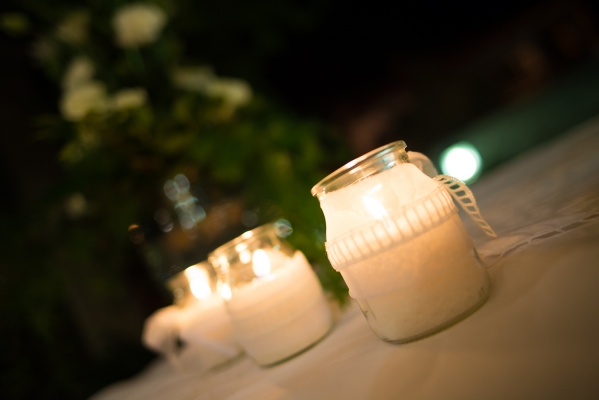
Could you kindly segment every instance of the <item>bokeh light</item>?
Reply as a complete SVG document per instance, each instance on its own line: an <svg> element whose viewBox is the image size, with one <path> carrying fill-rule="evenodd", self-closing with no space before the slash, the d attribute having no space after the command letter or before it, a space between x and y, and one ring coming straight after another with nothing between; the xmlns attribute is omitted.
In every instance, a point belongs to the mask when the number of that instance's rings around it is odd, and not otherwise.
<svg viewBox="0 0 599 400"><path fill-rule="evenodd" d="M131 224L128 229L129 238L131 242L138 245L144 242L145 238L145 234L142 228L137 224Z"/></svg>
<svg viewBox="0 0 599 400"><path fill-rule="evenodd" d="M471 144L467 142L459 142L446 149L442 154L440 163L443 174L449 175L459 179L466 183L473 183L479 176L482 169L482 159L477 149Z"/></svg>
<svg viewBox="0 0 599 400"><path fill-rule="evenodd" d="M293 233L293 229L291 224L288 220L284 219L280 219L274 223L275 231L276 235L282 238L285 238L289 236Z"/></svg>

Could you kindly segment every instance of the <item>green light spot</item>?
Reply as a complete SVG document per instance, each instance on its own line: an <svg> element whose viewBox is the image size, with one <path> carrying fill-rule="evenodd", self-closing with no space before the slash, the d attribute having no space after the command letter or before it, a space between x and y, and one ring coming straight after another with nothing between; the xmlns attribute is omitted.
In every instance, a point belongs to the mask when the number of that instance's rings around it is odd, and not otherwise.
<svg viewBox="0 0 599 400"><path fill-rule="evenodd" d="M459 142L446 149L442 154L440 163L443 174L449 175L457 178L466 183L473 183L478 177L482 169L482 159L477 149L469 143L465 142Z"/></svg>

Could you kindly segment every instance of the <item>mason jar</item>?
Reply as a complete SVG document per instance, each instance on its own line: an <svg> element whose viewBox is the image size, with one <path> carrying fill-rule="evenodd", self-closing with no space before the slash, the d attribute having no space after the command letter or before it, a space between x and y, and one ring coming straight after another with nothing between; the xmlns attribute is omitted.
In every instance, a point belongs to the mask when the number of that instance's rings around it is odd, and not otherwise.
<svg viewBox="0 0 599 400"><path fill-rule="evenodd" d="M274 224L267 224L246 232L239 237L216 249L208 258L219 278L219 290L226 302L226 307L232 321L236 337L246 351L259 365L266 366L280 362L308 348L324 337L331 327L332 321L330 310L317 277L301 251L294 251L278 234Z"/></svg>
<svg viewBox="0 0 599 400"><path fill-rule="evenodd" d="M235 341L231 320L225 308L224 301L217 291L217 277L209 262L205 261L188 267L166 281L167 287L172 291L174 298L174 305L158 310L146 320L142 336L142 340L148 347L161 353L176 367L191 368L198 370L207 370L239 356L242 352L241 346Z"/></svg>
<svg viewBox="0 0 599 400"><path fill-rule="evenodd" d="M312 188L311 194L318 198L326 220L326 247L328 258L335 269L341 273L349 288L350 296L356 300L372 329L381 340L393 343L403 343L415 340L440 330L460 320L479 307L488 297L490 285L488 274L480 264L472 241L465 229L450 195L443 186L426 175L411 163L403 141L397 141L370 152L350 162L325 178Z"/></svg>
<svg viewBox="0 0 599 400"><path fill-rule="evenodd" d="M217 277L211 265L206 261L190 266L166 280L165 284L173 295L174 300L174 304L181 308L191 306L199 302L206 302L216 294L216 289Z"/></svg>

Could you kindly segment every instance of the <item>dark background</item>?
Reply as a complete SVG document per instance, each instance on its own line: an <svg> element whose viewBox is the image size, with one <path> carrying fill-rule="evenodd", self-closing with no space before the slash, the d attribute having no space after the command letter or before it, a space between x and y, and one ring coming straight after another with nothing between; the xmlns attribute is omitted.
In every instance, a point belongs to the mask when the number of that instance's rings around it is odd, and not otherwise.
<svg viewBox="0 0 599 400"><path fill-rule="evenodd" d="M479 147L487 171L599 112L599 84L597 2L582 1L516 1L456 2L426 1L399 3L368 2L352 5L339 1L289 2L227 0L200 5L199 21L209 14L215 37L197 37L191 25L186 39L190 51L211 63L219 74L246 78L253 87L303 116L321 118L346 138L355 156L394 140L405 140L409 148L436 157L445 146L465 138ZM81 327L81 314L77 293L71 293L53 313L61 316L62 328L42 341L14 314L2 315L0 345L2 369L0 394L6 391L6 398L84 398L112 382L136 374L154 355L142 348L139 339L144 318L154 310L171 302L166 291L153 281L134 248L130 248L126 288L139 306L130 313L128 332L99 350L89 341ZM57 111L58 88L47 79L31 58L31 38L0 34L0 160L2 235L12 235L21 220L32 217L33 206L63 174L56 158L57 144L35 141L34 116ZM36 282L36 266L15 258L5 247L0 255L0 292L9 293L6 285L22 285L25 296L37 298L40 305L53 282ZM2 11L23 11L22 3L3 4ZM16 299L1 295L6 308Z"/></svg>

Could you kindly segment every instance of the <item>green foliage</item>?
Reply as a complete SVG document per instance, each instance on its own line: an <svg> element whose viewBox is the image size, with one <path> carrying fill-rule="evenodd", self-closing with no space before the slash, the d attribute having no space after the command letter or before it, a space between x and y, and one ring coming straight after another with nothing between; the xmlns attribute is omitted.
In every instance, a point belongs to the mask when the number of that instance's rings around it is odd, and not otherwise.
<svg viewBox="0 0 599 400"><path fill-rule="evenodd" d="M16 364L2 379L7 388L16 387L15 397L36 396L81 397L105 384L108 376L131 373L136 363L113 365L128 337L138 341L144 314L131 298L127 264L135 263L127 228L167 204L161 189L165 181L186 170L213 200L238 199L246 210L258 211L260 223L286 218L295 230L289 241L308 256L326 290L343 303L348 293L341 276L330 267L324 251L324 219L317 200L310 195L310 188L348 157L344 143L330 128L318 121L303 119L251 89L244 80L218 77L208 66L193 63L213 61L224 71L265 83L259 67L285 43L282 31L302 31L310 28L323 10L322 2L307 3L301 7L291 3L262 0L243 2L203 2L163 0L144 3L157 5L166 21L151 40L138 31L143 44L123 46L112 19L129 3L123 1L51 2L28 0L24 3L30 17L12 13L1 19L4 28L37 38L33 53L49 77L63 89L59 103L60 115L43 115L36 120L37 140L50 140L61 145L58 155L66 173L34 211L13 221L19 227L16 232L3 232L2 250L15 256L5 261L12 266L32 265L36 268L12 268L0 281L7 290L0 292L3 305L16 303L15 307L2 306L6 318L5 335L14 335L17 344L6 343L0 348ZM45 366L52 365L52 383L43 382L29 387L24 381L47 371L17 354L35 351L42 352ZM77 365L91 358L95 362L90 368L99 377L95 382L86 381ZM73 340L68 331L79 330L80 336ZM132 359L142 357L129 345ZM26 282L22 290L9 283ZM32 347L24 344L29 338L37 344ZM237 39L246 34L250 43ZM246 11L233 12L236 7Z"/></svg>
<svg viewBox="0 0 599 400"><path fill-rule="evenodd" d="M194 6L185 2L160 1L156 3L167 22L155 39L140 45L120 47L119 29L109 23L123 10L104 2L90 2L88 10L79 8L76 13L65 13L58 25L70 27L70 34L63 33L53 40L58 50L53 56L43 61L45 65L63 65L53 79L61 81L64 89L61 109L66 120L48 117L44 121L43 136L65 142L59 156L69 171L70 187L84 194L100 223L96 228L125 241L126 226L157 205L162 182L183 170L195 170L202 186L230 196L241 196L247 208L260 210L262 221L283 217L293 224L295 232L291 240L314 262L319 263L324 285L342 299L344 290L336 273L331 272L323 250L323 219L316 200L310 197L309 188L326 174L326 168L343 153L343 146L327 127L315 121L303 120L255 94L244 81L219 78L204 66L181 68L186 62L181 34L192 35L190 26L181 12ZM143 96L124 106L118 106L118 92L132 88L142 91ZM91 83L100 84L107 92L77 98L77 91ZM77 81L77 69L72 66L84 56L89 70L73 89L67 82ZM232 25L258 24L250 19L233 19ZM212 24L199 16L198 24ZM210 12L221 13L223 9L213 8Z"/></svg>

